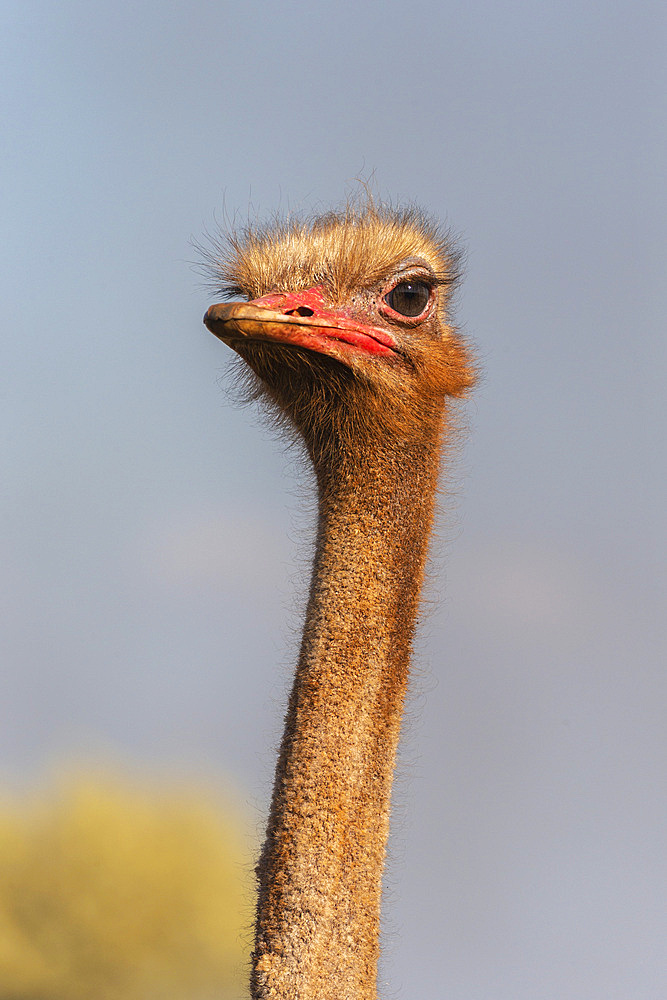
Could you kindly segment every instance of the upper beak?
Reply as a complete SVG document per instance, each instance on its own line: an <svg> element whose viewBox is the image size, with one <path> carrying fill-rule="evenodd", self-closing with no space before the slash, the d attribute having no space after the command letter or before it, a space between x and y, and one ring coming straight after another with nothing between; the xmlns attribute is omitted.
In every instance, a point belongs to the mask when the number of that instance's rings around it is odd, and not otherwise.
<svg viewBox="0 0 667 1000"><path fill-rule="evenodd" d="M398 348L394 337L386 330L361 323L339 310L326 308L319 289L310 289L306 292L290 294L272 294L250 302L223 303L211 306L203 319L210 332L233 347L235 341L256 340L289 344L339 357L349 354L351 348L377 354L389 355Z"/></svg>

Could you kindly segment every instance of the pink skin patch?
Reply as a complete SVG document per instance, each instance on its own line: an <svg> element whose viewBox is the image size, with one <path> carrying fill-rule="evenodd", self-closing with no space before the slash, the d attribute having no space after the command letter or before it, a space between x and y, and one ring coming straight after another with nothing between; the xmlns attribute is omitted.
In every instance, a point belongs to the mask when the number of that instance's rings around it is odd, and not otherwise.
<svg viewBox="0 0 667 1000"><path fill-rule="evenodd" d="M274 316L266 315L267 323L271 324L271 338L317 350L327 350L327 341L335 341L371 353L383 355L394 353L398 343L387 330L360 323L343 310L327 309L321 285L303 291L291 293L271 293L251 301L247 305L270 311ZM280 321L275 313L290 319Z"/></svg>

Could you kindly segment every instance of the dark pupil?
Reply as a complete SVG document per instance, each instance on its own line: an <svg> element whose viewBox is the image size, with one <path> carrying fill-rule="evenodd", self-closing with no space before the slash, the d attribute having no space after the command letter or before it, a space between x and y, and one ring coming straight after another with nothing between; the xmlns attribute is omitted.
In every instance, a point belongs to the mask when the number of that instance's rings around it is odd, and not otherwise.
<svg viewBox="0 0 667 1000"><path fill-rule="evenodd" d="M395 312L408 317L414 317L420 315L428 304L430 296L430 289L426 284L419 282L400 282L386 295L385 300Z"/></svg>

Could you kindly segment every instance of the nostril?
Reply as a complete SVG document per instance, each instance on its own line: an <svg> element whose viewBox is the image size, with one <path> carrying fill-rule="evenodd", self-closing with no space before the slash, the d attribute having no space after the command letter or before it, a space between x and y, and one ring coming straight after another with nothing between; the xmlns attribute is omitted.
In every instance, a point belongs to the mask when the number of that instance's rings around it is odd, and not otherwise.
<svg viewBox="0 0 667 1000"><path fill-rule="evenodd" d="M296 315L304 317L314 316L314 311L306 306L299 306L299 307L285 311L284 315Z"/></svg>

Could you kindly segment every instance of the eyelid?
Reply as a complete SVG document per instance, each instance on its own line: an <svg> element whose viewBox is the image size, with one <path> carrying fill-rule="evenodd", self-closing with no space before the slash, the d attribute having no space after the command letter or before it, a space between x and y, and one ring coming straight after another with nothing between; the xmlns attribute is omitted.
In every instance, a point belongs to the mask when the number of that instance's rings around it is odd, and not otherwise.
<svg viewBox="0 0 667 1000"><path fill-rule="evenodd" d="M382 292L380 298L384 299L397 287L402 284L423 284L429 289L429 301L433 298L435 291L439 285L438 281L433 275L413 274L408 273L395 278L387 285Z"/></svg>
<svg viewBox="0 0 667 1000"><path fill-rule="evenodd" d="M410 269L393 277L386 287L387 292L401 283L422 283L433 289L439 284L437 276L430 272L423 273L423 271Z"/></svg>
<svg viewBox="0 0 667 1000"><path fill-rule="evenodd" d="M411 319L421 319L425 313L430 312L437 297L437 289L440 283L435 275L430 270L426 273L418 268L408 269L403 273L393 276L392 280L386 285L380 296L379 309L383 311L383 304L390 309L392 313L397 313L386 301L387 296L398 286L405 283L410 284L420 283L427 287L429 292L429 299L421 314Z"/></svg>

